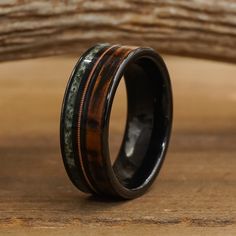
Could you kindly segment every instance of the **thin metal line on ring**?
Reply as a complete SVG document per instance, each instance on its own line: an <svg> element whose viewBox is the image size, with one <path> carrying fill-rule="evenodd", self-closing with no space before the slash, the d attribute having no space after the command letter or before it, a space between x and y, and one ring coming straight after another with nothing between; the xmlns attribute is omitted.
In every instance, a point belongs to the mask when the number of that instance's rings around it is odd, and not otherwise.
<svg viewBox="0 0 236 236"><path fill-rule="evenodd" d="M80 134L81 135L80 131L81 125L81 116L83 108L83 106L89 82L98 64L106 53L110 50L119 45L114 45L105 50L102 54L98 59L94 65L92 69L87 78L87 80L84 88L83 91L82 95L79 109L78 114L78 120L77 137L78 143L77 143L79 154L79 159L82 171L87 183L94 192L98 192L97 191L92 184L89 179L86 173L83 163L81 149L80 144L81 146L80 138L81 138Z"/></svg>

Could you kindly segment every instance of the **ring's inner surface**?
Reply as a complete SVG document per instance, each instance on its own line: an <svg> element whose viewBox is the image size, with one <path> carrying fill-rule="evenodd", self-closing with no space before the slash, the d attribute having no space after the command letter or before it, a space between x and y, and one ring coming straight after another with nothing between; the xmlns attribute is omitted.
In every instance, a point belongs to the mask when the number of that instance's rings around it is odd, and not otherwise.
<svg viewBox="0 0 236 236"><path fill-rule="evenodd" d="M171 104L168 104L168 99L169 94L166 84L168 80L164 78L160 68L154 60L148 57L141 57L128 65L125 69L124 74L125 82L127 90L127 121L123 139L118 156L113 165L113 169L118 179L122 185L130 189L139 187L144 183L158 164L162 157L165 146L166 139L165 138L168 131L168 124L170 116L170 108Z"/></svg>
<svg viewBox="0 0 236 236"><path fill-rule="evenodd" d="M117 157L122 143L123 137L125 131L127 116L127 98L126 87L124 77L122 77L120 81L113 100L112 107L110 115L109 130L109 151L111 163L112 164L114 163Z"/></svg>

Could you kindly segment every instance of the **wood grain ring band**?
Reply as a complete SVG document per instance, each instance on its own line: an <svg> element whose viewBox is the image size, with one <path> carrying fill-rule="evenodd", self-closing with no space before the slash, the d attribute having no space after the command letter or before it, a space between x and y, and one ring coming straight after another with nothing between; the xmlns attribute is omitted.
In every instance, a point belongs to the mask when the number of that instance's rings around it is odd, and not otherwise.
<svg viewBox="0 0 236 236"><path fill-rule="evenodd" d="M60 134L61 142L61 150L65 167L71 180L81 191L106 196L110 196L130 199L140 196L151 186L161 167L168 147L172 123L172 96L171 85L167 69L161 57L152 48L145 48L115 45L100 44L91 48L84 53L74 68L67 86L62 106ZM109 155L108 135L110 114L113 100L117 87L122 76L124 75L127 92L127 99L128 107L126 127L122 144L117 159L112 166Z"/></svg>

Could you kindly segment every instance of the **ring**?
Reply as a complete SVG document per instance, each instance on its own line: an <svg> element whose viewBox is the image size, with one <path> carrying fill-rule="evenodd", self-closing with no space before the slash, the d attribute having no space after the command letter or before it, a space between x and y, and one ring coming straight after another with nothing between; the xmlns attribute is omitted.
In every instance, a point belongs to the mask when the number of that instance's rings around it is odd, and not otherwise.
<svg viewBox="0 0 236 236"><path fill-rule="evenodd" d="M66 170L71 180L77 188L84 192L104 196L116 197L124 199L131 199L141 196L152 184L160 170L166 154L171 133L173 108L171 84L167 68L163 60L152 48L102 44L98 44L86 51L78 61L70 77L66 90L62 106L60 131L61 151ZM124 77L127 93L127 112L126 125L122 143L116 161L112 164L110 158L108 141L110 116L114 95L122 77Z"/></svg>

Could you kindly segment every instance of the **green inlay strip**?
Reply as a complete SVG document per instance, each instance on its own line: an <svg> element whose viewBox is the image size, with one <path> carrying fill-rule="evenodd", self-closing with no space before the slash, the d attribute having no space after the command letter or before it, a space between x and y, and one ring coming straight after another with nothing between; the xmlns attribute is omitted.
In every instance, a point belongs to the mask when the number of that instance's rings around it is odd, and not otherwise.
<svg viewBox="0 0 236 236"><path fill-rule="evenodd" d="M89 62L93 59L96 54L108 44L101 44L96 46L95 46L84 58L77 69L76 75L73 76L71 85L68 92L68 96L66 102L65 101L64 116L64 150L66 159L69 167L71 168L75 167L75 162L73 157L72 138L72 126L74 114L74 109L77 95L81 80L85 72Z"/></svg>

